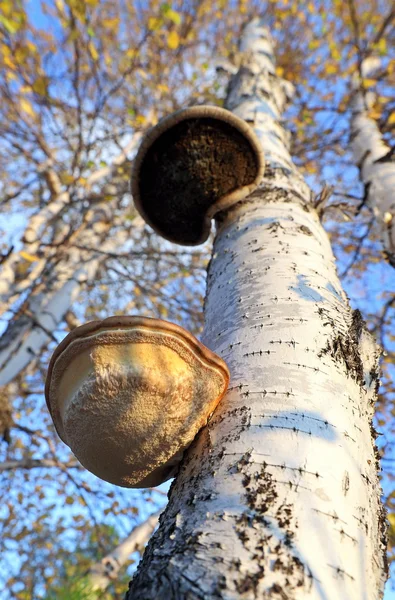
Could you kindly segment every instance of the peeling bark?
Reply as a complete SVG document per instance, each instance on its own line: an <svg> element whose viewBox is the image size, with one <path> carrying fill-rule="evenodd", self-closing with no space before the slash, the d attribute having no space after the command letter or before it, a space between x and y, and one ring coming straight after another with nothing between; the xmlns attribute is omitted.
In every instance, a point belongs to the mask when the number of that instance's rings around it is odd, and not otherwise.
<svg viewBox="0 0 395 600"><path fill-rule="evenodd" d="M329 240L311 203L311 192L292 163L287 147L288 139L281 126L281 114L292 90L275 74L270 36L257 20L245 29L242 46L246 59L229 88L228 104L238 115L251 122L262 141L268 165L259 190L220 217L208 275L203 342L226 360L231 373L230 389L209 422L186 453L181 469L170 491L168 504L126 596L126 600L206 600L210 599L283 600L375 600L381 598L386 577L385 556L385 518L381 502L371 424L379 379L379 348L367 330L359 312L352 309L338 279Z"/></svg>

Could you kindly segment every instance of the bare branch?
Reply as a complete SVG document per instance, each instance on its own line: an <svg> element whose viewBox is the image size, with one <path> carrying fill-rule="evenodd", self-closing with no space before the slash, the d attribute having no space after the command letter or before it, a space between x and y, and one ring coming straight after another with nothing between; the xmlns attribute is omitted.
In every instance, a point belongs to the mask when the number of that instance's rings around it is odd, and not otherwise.
<svg viewBox="0 0 395 600"><path fill-rule="evenodd" d="M91 567L88 574L88 585L94 590L105 590L112 581L118 577L120 570L127 560L130 555L137 550L140 550L147 542L157 524L160 510L149 517L146 521L135 527L127 538L109 554L105 556L102 560Z"/></svg>
<svg viewBox="0 0 395 600"><path fill-rule="evenodd" d="M8 460L0 463L0 472L21 469L48 468L58 468L63 470L64 468L71 469L75 468L82 469L82 466L76 461L71 461L64 464L60 464L59 461L51 459L35 459L27 457L20 460Z"/></svg>

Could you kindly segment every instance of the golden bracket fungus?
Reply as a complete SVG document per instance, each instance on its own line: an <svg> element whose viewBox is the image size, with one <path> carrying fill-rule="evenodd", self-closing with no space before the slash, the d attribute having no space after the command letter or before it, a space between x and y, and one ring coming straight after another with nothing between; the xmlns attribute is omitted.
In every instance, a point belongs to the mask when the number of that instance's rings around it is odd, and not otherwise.
<svg viewBox="0 0 395 600"><path fill-rule="evenodd" d="M58 434L87 469L102 479L123 487L147 487L159 485L174 475L183 453L206 422L226 391L229 381L229 372L224 361L181 327L159 319L119 316L85 324L70 332L56 349L50 361L45 390L47 403Z"/></svg>
<svg viewBox="0 0 395 600"><path fill-rule="evenodd" d="M259 184L264 172L264 158L260 142L250 126L246 122L225 109L211 106L196 106L178 111L160 121L145 137L134 162L132 177L132 193L136 208L151 227L164 238L183 245L198 245L207 240L210 231L211 220L218 212L226 209L248 196Z"/></svg>

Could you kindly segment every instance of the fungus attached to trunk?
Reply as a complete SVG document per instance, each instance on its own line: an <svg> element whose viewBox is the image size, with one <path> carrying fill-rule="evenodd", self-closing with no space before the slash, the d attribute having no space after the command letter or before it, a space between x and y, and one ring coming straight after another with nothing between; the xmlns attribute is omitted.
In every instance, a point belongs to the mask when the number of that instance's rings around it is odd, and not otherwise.
<svg viewBox="0 0 395 600"><path fill-rule="evenodd" d="M148 487L158 485L173 476L185 450L208 419L227 389L229 378L229 372L223 360L204 346L192 335L179 326L157 319L121 316L88 323L77 328L67 335L55 351L50 362L45 389L47 403L58 434L87 469L102 479L124 487Z"/></svg>
<svg viewBox="0 0 395 600"><path fill-rule="evenodd" d="M219 211L227 209L247 196L258 186L264 171L263 152L259 141L252 129L246 122L227 110L211 106L196 106L176 112L160 121L145 137L134 162L132 177L132 192L136 207L148 224L164 238L183 245L198 245L206 240L210 231L211 220Z"/></svg>

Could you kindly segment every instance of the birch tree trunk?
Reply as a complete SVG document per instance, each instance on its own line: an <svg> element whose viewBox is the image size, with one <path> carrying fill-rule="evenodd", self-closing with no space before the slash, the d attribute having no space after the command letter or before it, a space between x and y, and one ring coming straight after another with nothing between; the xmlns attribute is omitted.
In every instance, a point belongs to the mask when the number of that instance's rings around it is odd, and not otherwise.
<svg viewBox="0 0 395 600"><path fill-rule="evenodd" d="M67 236L67 225L61 225L57 233L59 240L68 236L67 243L56 248L58 239L54 239L55 250L50 247L44 247L41 258L28 276L16 286L15 281L16 266L20 257L20 250L11 253L0 269L0 314L4 315L13 308L13 304L21 295L27 295L16 315L9 323L0 340L0 389L9 383L38 356L39 352L54 338L53 332L78 296L84 283L93 281L99 268L105 257L103 252L115 252L128 239L129 234L123 226L114 236L109 234L115 227L124 224L124 216L113 219L120 199L116 198L110 202L97 202L87 212L83 223L74 235ZM53 226L52 222L71 201L68 193L64 192L55 172L50 169L47 174L48 186L52 198L46 206L30 218L23 237L24 244L23 251L34 256L40 249L42 236ZM127 160L127 154L134 151L142 137L139 131L110 165L93 172L87 182L87 190L105 177L111 175ZM103 254L97 254L80 247L99 248ZM135 221L136 227L141 228L144 222L139 217Z"/></svg>
<svg viewBox="0 0 395 600"><path fill-rule="evenodd" d="M265 149L267 167L261 186L248 199L221 216L209 268L205 312L204 343L225 359L231 371L231 387L210 421L187 452L177 478L171 489L169 503L128 591L127 600L211 599L308 600L374 600L382 597L386 574L385 551L385 516L381 505L372 419L379 380L379 349L367 330L358 310L353 312L338 279L330 244L311 202L312 194L292 162L280 117L293 89L275 74L271 37L257 19L247 25L240 44L244 57L241 68L230 84L226 106L253 125Z"/></svg>
<svg viewBox="0 0 395 600"><path fill-rule="evenodd" d="M33 360L37 357L41 349L53 338L53 332L78 296L82 285L93 281L104 256L78 248L79 243L92 248L99 248L104 252L116 251L127 239L128 233L121 230L114 236L109 236L109 232L115 225L111 210L116 204L99 204L89 212L87 226L75 236L74 242L76 247L66 248L47 263L47 277L44 285L39 285L35 293L29 295L18 316L11 321L0 340L0 387L9 383Z"/></svg>
<svg viewBox="0 0 395 600"><path fill-rule="evenodd" d="M132 531L113 551L91 567L86 577L87 588L93 591L104 591L118 575L120 570L125 564L132 553L144 547L157 524L158 518L160 511L150 516L143 522L135 527Z"/></svg>
<svg viewBox="0 0 395 600"><path fill-rule="evenodd" d="M376 123L369 115L372 102L372 93L363 91L361 82L358 78L354 83L354 90L351 103L352 114L351 121L351 143L355 162L359 169L361 178L365 188L365 199L372 208L376 217L380 230L386 257L390 264L395 268L395 165L393 152L384 140ZM380 61L372 56L362 61L361 72L364 77L372 76Z"/></svg>

